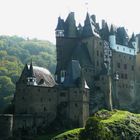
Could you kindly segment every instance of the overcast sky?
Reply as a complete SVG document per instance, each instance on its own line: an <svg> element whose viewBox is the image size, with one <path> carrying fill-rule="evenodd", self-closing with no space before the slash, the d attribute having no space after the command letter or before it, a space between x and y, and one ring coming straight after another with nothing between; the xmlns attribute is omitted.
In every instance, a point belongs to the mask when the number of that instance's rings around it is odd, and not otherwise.
<svg viewBox="0 0 140 140"><path fill-rule="evenodd" d="M87 8L90 14L95 14L97 18L98 22L101 22L101 19L105 19L108 23L112 23L118 26L125 26L127 30L128 28L129 34L133 32L139 33L140 31L140 0L68 0L15 0L0 0L0 35L18 35L24 37L35 38L49 40L55 43L55 37L54 32L57 22L57 20L58 16L62 16L63 18L67 18L66 17L70 11L74 11L78 24L78 21L83 22L84 19L87 11ZM85 5L86 2L88 2L88 6Z"/></svg>

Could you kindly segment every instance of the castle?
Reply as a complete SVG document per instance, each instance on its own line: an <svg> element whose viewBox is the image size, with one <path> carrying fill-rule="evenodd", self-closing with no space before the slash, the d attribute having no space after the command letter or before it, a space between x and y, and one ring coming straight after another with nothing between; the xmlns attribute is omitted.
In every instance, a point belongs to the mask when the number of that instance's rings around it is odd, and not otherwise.
<svg viewBox="0 0 140 140"><path fill-rule="evenodd" d="M55 75L55 80L47 69L35 66L31 62L30 66L26 64L22 72L20 79L17 81L14 99L15 112L13 118L13 129L16 133L27 129L32 133L36 133L40 127L41 128L48 126L57 119L62 125L66 122L70 126L80 127L84 126L88 116L102 108L112 109L113 108L135 111L137 103L139 102L140 78L139 72L140 68L140 57L139 53L140 49L140 35L134 35L133 33L130 39L124 27L116 27L112 25L109 27L106 21L102 20L102 26L100 27L96 20L96 16L87 14L83 27L80 23L77 27L75 22L74 12L70 12L66 20L65 21L59 17L57 26L55 31L56 35L56 41L57 63Z"/></svg>
<svg viewBox="0 0 140 140"><path fill-rule="evenodd" d="M139 67L139 63L140 62L136 61L139 55L139 35L135 36L133 33L130 39L125 28L123 27L116 27L112 25L109 27L107 23L103 19L101 28L96 21L96 16L94 15L90 16L88 12L86 17L83 28L80 23L77 28L75 21L74 14L75 13L71 12L65 21L59 17L58 20L58 24L56 30L56 38L57 60L57 64L56 71L55 75L57 83L62 84L66 74L68 74L66 70L67 67L72 60L78 60L83 70L84 76L87 83L90 89L90 103L89 105L90 109L90 113L94 112L101 108L112 108L112 107L129 110L131 109L134 110L130 106L135 102L137 91L138 73L137 68ZM112 101L110 100L112 97Z"/></svg>

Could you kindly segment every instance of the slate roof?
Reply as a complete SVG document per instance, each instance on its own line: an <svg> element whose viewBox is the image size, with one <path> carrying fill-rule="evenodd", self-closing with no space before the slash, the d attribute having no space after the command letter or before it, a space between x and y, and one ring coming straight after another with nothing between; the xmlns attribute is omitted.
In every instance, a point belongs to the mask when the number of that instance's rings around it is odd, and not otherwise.
<svg viewBox="0 0 140 140"><path fill-rule="evenodd" d="M96 23L94 22L89 14L90 13L87 13L86 18L84 24L82 35L84 37L93 36L94 35L100 37L98 33L96 31Z"/></svg>
<svg viewBox="0 0 140 140"><path fill-rule="evenodd" d="M56 85L55 81L52 75L49 70L46 69L42 67L34 66L33 65L33 70L35 77L37 81L37 85L41 86L52 87Z"/></svg>
<svg viewBox="0 0 140 140"><path fill-rule="evenodd" d="M115 30L113 25L111 23L110 31L110 35L115 35Z"/></svg>
<svg viewBox="0 0 140 140"><path fill-rule="evenodd" d="M20 79L23 77L27 78L30 77L36 78L37 87L38 86L52 87L56 85L55 81L52 75L49 71L49 70L46 69L42 67L34 66L33 67L32 63L29 65L26 64L22 72Z"/></svg>
<svg viewBox="0 0 140 140"><path fill-rule="evenodd" d="M79 44L75 49L72 57L76 59L77 60L79 60L80 64L83 65L91 65L92 63L88 49L86 44L82 43L84 44Z"/></svg>
<svg viewBox="0 0 140 140"><path fill-rule="evenodd" d="M56 29L57 30L64 30L64 21L65 20L61 19L61 17L58 18L58 23Z"/></svg>
<svg viewBox="0 0 140 140"><path fill-rule="evenodd" d="M124 45L124 46L128 46L128 42L129 38L127 33L124 27L119 27L118 29L117 27L116 38L117 44Z"/></svg>
<svg viewBox="0 0 140 140"><path fill-rule="evenodd" d="M63 84L64 86L71 87L80 86L80 84L85 84L83 85L85 88L89 88L88 87L85 80L83 75L82 74L82 70L80 64L78 60L72 60L69 65L67 69L67 74Z"/></svg>

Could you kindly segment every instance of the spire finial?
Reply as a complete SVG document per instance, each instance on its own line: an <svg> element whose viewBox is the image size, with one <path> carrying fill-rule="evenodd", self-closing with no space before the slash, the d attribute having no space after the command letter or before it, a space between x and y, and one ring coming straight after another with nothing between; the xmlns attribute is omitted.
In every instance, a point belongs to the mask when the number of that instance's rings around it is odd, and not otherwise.
<svg viewBox="0 0 140 140"><path fill-rule="evenodd" d="M88 12L89 8L88 10L88 2L86 0L85 4L87 12Z"/></svg>
<svg viewBox="0 0 140 140"><path fill-rule="evenodd" d="M34 77L33 67L32 60L31 58L30 69L29 68L30 73L30 77Z"/></svg>

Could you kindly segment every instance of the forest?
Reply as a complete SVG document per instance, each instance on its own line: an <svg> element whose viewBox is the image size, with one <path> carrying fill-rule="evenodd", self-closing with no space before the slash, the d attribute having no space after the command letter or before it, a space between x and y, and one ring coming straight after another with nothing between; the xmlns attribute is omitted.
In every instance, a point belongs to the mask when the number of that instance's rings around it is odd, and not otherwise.
<svg viewBox="0 0 140 140"><path fill-rule="evenodd" d="M11 106L14 95L15 89L15 85L21 73L23 68L26 63L29 64L31 61L32 59L33 65L44 67L50 70L52 73L53 74L55 70L56 62L56 56L55 45L48 41L35 39L24 38L16 36L0 36L0 113L2 113L8 111Z"/></svg>

